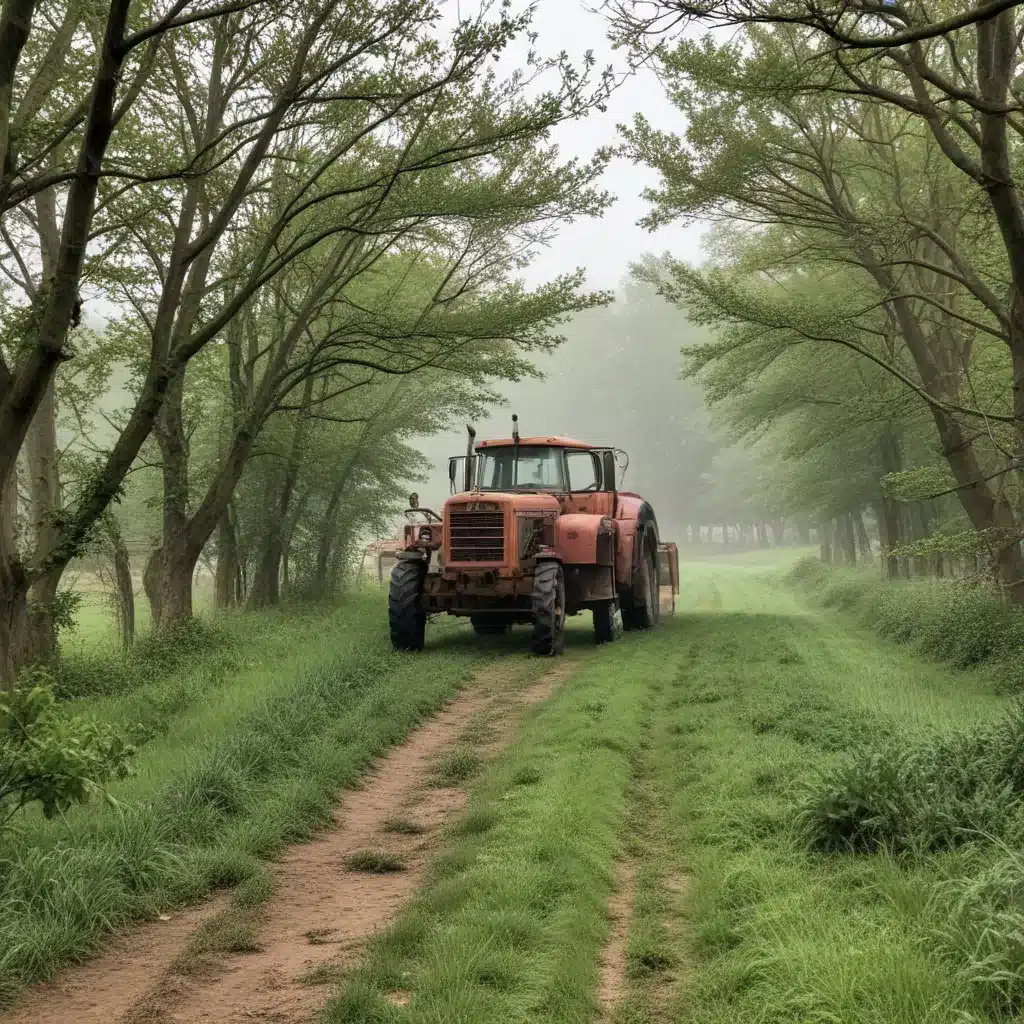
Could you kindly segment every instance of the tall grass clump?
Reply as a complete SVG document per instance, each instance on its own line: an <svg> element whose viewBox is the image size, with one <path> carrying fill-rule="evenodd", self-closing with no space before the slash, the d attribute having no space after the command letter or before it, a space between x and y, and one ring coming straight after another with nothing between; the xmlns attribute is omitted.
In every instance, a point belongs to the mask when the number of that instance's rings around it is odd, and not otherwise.
<svg viewBox="0 0 1024 1024"><path fill-rule="evenodd" d="M123 649L112 642L69 652L55 662L51 669L54 681L54 692L61 700L121 694L160 680L199 660L206 660L216 654L223 663L224 671L229 671L235 666L239 638L226 617L198 616L165 629L143 633L131 648Z"/></svg>
<svg viewBox="0 0 1024 1024"><path fill-rule="evenodd" d="M814 595L817 604L851 614L880 635L911 649L915 653L963 670L981 665L991 669L1005 691L1024 689L1024 672L1019 655L1024 649L1024 612L1005 605L995 591L953 579L929 581L883 581L873 570L833 569L814 557L802 559L785 575L788 583Z"/></svg>
<svg viewBox="0 0 1024 1024"><path fill-rule="evenodd" d="M882 850L924 853L950 850L984 836L1013 842L1024 835L1024 704L1017 702L1001 719L946 735L935 736L915 743L891 741L877 749L861 752L823 770L808 786L797 812L798 829L809 847L816 850L870 852Z"/></svg>

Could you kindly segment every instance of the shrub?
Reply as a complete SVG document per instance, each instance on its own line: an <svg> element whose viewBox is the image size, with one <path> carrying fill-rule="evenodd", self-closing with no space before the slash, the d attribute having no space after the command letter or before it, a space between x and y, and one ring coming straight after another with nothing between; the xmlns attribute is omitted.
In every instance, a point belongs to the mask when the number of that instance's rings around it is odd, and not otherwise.
<svg viewBox="0 0 1024 1024"><path fill-rule="evenodd" d="M4 827L22 807L38 802L47 817L52 817L75 803L84 803L102 790L103 783L127 776L134 749L110 727L61 713L53 692L52 679L41 669L25 672L14 690L0 693L0 827Z"/></svg>
<svg viewBox="0 0 1024 1024"><path fill-rule="evenodd" d="M933 738L915 745L891 742L879 749L862 753L826 770L808 786L797 812L797 826L807 844L813 849L825 851L849 850L869 852L881 849L924 851L948 850L981 836L1012 838L1021 833L1024 816L1024 705L1017 703L1001 720L948 736Z"/></svg>

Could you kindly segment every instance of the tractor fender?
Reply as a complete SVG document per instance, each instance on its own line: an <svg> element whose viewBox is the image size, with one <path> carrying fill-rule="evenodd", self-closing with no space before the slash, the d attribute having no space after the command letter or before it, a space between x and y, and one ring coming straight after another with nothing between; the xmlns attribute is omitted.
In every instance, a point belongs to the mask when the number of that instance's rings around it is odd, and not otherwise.
<svg viewBox="0 0 1024 1024"><path fill-rule="evenodd" d="M636 502L635 510L627 507L625 517L617 521L619 537L619 542L616 558L616 575L622 587L635 588L638 573L645 546L650 548L656 563L659 540L657 524L653 509L647 501Z"/></svg>
<svg viewBox="0 0 1024 1024"><path fill-rule="evenodd" d="M425 556L423 552L415 549L401 549L395 552L395 556L396 560L409 561L425 561Z"/></svg>
<svg viewBox="0 0 1024 1024"><path fill-rule="evenodd" d="M559 517L555 524L555 549L564 563L582 565L613 565L615 535L612 520L605 516L581 513L569 513Z"/></svg>

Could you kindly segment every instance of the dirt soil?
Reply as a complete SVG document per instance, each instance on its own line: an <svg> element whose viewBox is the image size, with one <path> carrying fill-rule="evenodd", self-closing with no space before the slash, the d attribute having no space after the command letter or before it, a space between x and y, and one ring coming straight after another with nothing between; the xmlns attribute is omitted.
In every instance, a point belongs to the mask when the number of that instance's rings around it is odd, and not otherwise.
<svg viewBox="0 0 1024 1024"><path fill-rule="evenodd" d="M475 681L442 712L412 733L368 774L361 789L346 795L335 813L335 827L312 842L292 848L274 867L275 892L263 915L254 952L216 955L199 972L180 970L181 959L196 928L228 905L224 897L120 937L97 959L66 972L55 982L31 988L14 1010L0 1016L0 1024L142 1024L146 1022L249 1024L254 1020L284 1024L306 1022L324 1000L324 988L299 980L314 968L351 963L367 937L386 924L420 884L428 858L438 848L440 827L456 818L468 799L464 789L430 787L426 782L432 761L451 747L465 730L482 716L495 718L485 753L493 754L510 739L524 706L549 698L556 685L581 667L574 660L561 659L549 672L524 688L517 683L524 673L522 661L496 666ZM368 849L404 859L405 870L378 874L349 870L344 863L350 854ZM385 831L385 822L396 817L410 819L424 830L414 836Z"/></svg>
<svg viewBox="0 0 1024 1024"><path fill-rule="evenodd" d="M620 861L617 866L617 881L616 890L609 901L608 916L612 924L611 934L602 952L600 963L598 998L602 1017L611 1017L616 1007L623 997L626 984L627 958L627 947L636 889L636 867L631 861Z"/></svg>

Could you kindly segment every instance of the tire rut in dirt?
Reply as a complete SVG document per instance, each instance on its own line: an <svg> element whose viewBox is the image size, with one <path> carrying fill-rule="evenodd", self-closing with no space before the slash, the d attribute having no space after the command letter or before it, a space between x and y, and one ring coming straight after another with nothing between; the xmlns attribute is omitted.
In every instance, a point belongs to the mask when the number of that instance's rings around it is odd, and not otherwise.
<svg viewBox="0 0 1024 1024"><path fill-rule="evenodd" d="M510 699L518 709L547 699L558 684L581 667L568 658L512 694L473 686L413 733L368 773L362 788L347 795L335 814L336 828L310 843L292 848L274 867L275 893L266 907L254 952L210 955L200 971L182 974L173 963L189 944L190 934L183 932L176 943L135 957L128 939L129 957L103 955L92 963L65 973L59 984L34 988L25 993L25 1012L21 1017L0 1015L1 1024L61 1024L65 1021L131 1024L248 1024L257 1019L281 1024L306 1024L327 997L323 987L304 983L302 978L317 967L352 964L367 937L387 923L419 886L428 858L438 849L440 828L462 812L469 798L465 789L424 787L432 760L451 747L475 717L493 707L507 709L500 734L486 752L496 754L510 737L518 717L507 712ZM400 858L404 870L376 874L348 869L346 858L368 849ZM393 817L409 817L423 832L407 835L385 830L385 823ZM228 904L222 898L215 904L189 911L200 924ZM507 681L521 678L524 662L509 662ZM490 679L504 667L490 667Z"/></svg>

